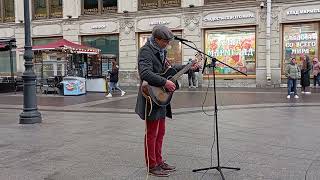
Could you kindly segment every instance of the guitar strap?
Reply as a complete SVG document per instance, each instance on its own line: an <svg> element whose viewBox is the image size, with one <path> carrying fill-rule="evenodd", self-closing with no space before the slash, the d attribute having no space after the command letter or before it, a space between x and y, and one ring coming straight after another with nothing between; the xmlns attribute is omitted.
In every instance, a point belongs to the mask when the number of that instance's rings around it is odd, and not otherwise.
<svg viewBox="0 0 320 180"><path fill-rule="evenodd" d="M167 58L166 57L164 63L165 69L171 68L172 66L170 62L169 62Z"/></svg>

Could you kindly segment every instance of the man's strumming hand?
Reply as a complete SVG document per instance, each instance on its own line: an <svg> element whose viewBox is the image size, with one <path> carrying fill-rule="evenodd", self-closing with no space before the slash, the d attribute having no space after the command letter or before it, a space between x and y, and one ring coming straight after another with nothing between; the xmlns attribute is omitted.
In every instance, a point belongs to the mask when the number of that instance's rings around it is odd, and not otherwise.
<svg viewBox="0 0 320 180"><path fill-rule="evenodd" d="M170 93L171 92L175 91L176 87L176 86L172 81L168 80L167 80L165 84L166 91L167 89Z"/></svg>

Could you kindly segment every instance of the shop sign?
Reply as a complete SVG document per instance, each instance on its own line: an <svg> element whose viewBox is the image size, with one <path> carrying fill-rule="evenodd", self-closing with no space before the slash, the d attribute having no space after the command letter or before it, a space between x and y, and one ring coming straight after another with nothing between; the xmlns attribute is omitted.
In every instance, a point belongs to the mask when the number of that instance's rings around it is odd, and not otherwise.
<svg viewBox="0 0 320 180"><path fill-rule="evenodd" d="M150 26L161 25L166 25L170 23L169 21L157 21L153 22L150 22L149 24Z"/></svg>
<svg viewBox="0 0 320 180"><path fill-rule="evenodd" d="M219 16L209 17L211 16L207 17L204 17L203 21L208 22L224 21L225 20L233 20L246 19L255 18L254 14L244 14L242 15L225 16Z"/></svg>
<svg viewBox="0 0 320 180"><path fill-rule="evenodd" d="M90 27L92 28L90 29L105 29L106 27L106 25L95 25Z"/></svg>
<svg viewBox="0 0 320 180"><path fill-rule="evenodd" d="M320 9L302 9L300 10L293 10L287 11L286 15L287 14L289 16L296 15L311 14L316 14L320 13Z"/></svg>

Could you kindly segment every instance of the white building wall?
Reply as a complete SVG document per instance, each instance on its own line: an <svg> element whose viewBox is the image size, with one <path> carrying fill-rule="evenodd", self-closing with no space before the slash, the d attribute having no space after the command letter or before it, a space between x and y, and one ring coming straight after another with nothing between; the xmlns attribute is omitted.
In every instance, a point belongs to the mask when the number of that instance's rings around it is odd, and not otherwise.
<svg viewBox="0 0 320 180"><path fill-rule="evenodd" d="M203 6L205 0L182 0L182 8L173 8L143 11L138 11L138 0L133 0L132 4L125 0L118 0L118 14L98 16L81 16L81 0L65 0L63 3L63 19L57 19L37 20L32 22L32 37L43 37L62 36L66 39L76 43L81 43L81 36L86 35L109 34L119 34L119 61L122 81L128 84L134 78L136 78L136 65L138 50L138 32L150 32L155 24L163 24L174 30L178 30L182 32L182 37L193 41L197 47L203 50L204 42L204 31L208 29L252 26L256 26L256 76L252 79L237 79L225 81L219 78L218 83L222 86L266 86L266 57L265 53L266 15L266 8L260 8L260 0L253 4L242 4L238 5L234 3L231 9L229 4L224 5L222 2L216 5ZM271 85L278 86L281 82L282 52L282 31L281 24L286 23L301 22L320 21L320 13L301 14L294 16L289 16L285 13L295 10L312 9L320 7L319 1L310 2L301 4L292 2L290 4L282 3L273 3L272 10L271 43L271 70L272 74ZM16 37L18 47L24 47L23 10L23 3L19 0L15 0L15 8L16 18L15 23L6 23L0 24L0 37ZM250 12L255 13L255 18L246 19L215 21L209 22L203 18L230 15L237 15ZM190 57L194 57L195 51L183 45L182 55L184 64ZM17 51L17 70L23 73L23 57L21 51ZM186 76L181 80L186 83ZM196 7L190 8L191 3ZM200 83L206 85L206 81ZM126 10L128 14L122 12Z"/></svg>

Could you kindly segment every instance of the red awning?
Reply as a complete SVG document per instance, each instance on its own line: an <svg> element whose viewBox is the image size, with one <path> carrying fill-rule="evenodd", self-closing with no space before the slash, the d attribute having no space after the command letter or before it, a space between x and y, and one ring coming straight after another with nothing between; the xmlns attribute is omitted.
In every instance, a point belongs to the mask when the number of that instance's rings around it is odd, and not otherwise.
<svg viewBox="0 0 320 180"><path fill-rule="evenodd" d="M64 49L72 51L77 53L84 54L98 54L100 51L100 49L90 47L74 43L64 39L63 39L44 45L33 46L32 49L33 50L53 50Z"/></svg>

